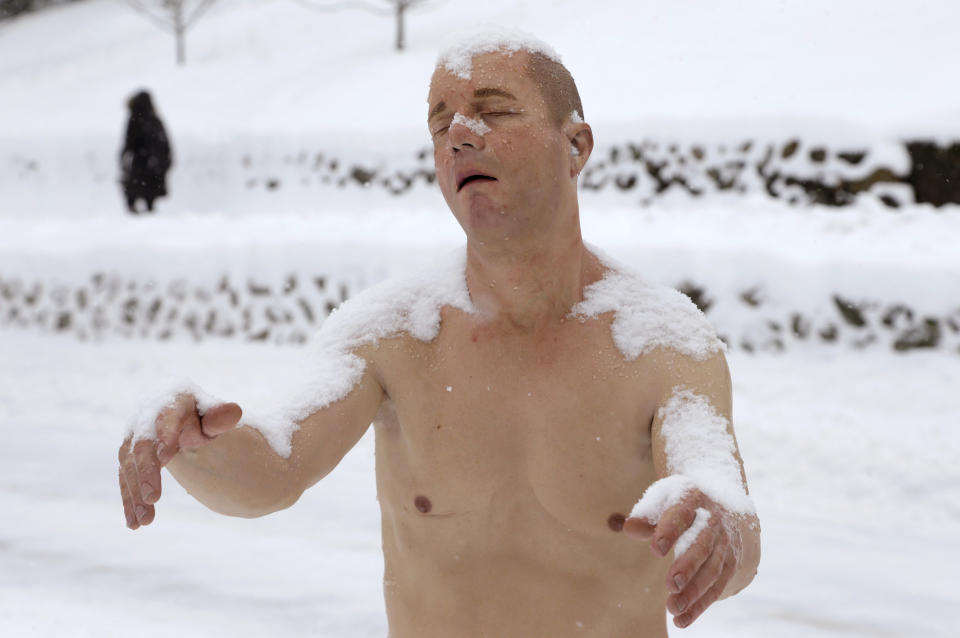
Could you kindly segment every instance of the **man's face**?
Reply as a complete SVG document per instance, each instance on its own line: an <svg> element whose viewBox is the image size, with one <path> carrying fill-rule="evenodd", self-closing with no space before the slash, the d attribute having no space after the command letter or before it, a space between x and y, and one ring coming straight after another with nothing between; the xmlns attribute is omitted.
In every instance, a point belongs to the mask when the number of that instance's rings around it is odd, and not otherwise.
<svg viewBox="0 0 960 638"><path fill-rule="evenodd" d="M564 198L576 197L576 186L571 174L570 142L553 119L537 84L523 71L527 53L519 52L510 56L500 53L489 53L474 57L471 78L466 80L437 67L430 86L428 125L433 141L437 179L446 202L469 237L482 241L518 238L544 228L554 221Z"/></svg>

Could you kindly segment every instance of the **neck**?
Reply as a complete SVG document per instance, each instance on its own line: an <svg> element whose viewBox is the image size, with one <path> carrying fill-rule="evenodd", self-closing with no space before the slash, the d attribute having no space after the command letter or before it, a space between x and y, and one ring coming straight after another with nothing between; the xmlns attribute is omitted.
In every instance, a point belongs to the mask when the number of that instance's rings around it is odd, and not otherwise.
<svg viewBox="0 0 960 638"><path fill-rule="evenodd" d="M497 322L511 328L529 331L562 322L575 304L581 300L584 287L601 278L602 270L598 260L584 247L578 222L574 233L567 233L565 237L551 238L537 237L526 241L519 239L501 241L494 244L468 239L467 252L467 282L471 297L484 322Z"/></svg>

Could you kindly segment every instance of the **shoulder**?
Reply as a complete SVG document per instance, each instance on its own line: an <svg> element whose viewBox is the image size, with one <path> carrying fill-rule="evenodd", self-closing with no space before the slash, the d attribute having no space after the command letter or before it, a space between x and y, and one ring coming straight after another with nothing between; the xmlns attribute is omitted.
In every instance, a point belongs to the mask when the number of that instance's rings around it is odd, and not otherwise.
<svg viewBox="0 0 960 638"><path fill-rule="evenodd" d="M573 315L580 317L597 316L604 313L613 313L611 328L613 340L625 358L633 359L657 350L673 351L682 356L703 362L725 352L725 346L705 316L687 296L672 288L651 282L635 271L605 256L598 255L605 269L604 277L584 290L584 299L573 308Z"/></svg>
<svg viewBox="0 0 960 638"><path fill-rule="evenodd" d="M439 334L442 310L446 305L468 312L473 311L465 276L465 254L462 250L439 258L428 266L409 274L390 279L367 289L346 301L327 318L314 339L317 346L352 351L362 346L373 345L383 339L406 334L419 341L430 342Z"/></svg>

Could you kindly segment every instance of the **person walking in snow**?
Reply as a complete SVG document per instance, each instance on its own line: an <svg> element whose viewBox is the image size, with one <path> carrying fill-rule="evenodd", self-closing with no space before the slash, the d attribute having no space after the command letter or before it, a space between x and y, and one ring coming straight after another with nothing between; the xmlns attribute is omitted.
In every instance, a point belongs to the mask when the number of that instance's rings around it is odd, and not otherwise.
<svg viewBox="0 0 960 638"><path fill-rule="evenodd" d="M162 122L156 113L150 93L144 89L131 96L128 102L129 116L124 143L120 156L121 172L121 182L128 210L132 214L139 214L138 203L140 199L144 201L147 212L153 212L154 200L167 195L166 175L172 164L172 152L166 131Z"/></svg>

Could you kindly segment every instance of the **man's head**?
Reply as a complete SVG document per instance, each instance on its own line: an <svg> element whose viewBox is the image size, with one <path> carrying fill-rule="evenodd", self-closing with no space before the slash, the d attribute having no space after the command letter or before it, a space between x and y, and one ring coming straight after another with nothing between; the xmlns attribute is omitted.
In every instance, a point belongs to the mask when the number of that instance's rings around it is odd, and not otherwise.
<svg viewBox="0 0 960 638"><path fill-rule="evenodd" d="M445 199L469 237L485 241L520 239L526 234L542 232L558 224L577 221L576 180L593 147L592 131L583 121L583 110L573 78L549 47L532 40L481 38L442 54L432 78L428 100L428 124L433 141L437 177Z"/></svg>

